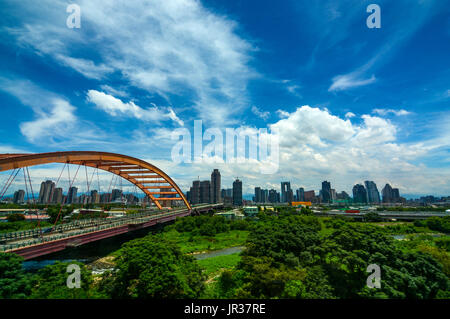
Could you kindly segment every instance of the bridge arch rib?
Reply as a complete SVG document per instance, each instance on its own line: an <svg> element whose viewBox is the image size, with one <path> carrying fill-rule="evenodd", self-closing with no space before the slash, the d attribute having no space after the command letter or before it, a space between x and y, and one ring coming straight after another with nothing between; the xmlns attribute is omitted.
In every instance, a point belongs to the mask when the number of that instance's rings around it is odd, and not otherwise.
<svg viewBox="0 0 450 319"><path fill-rule="evenodd" d="M149 163L133 157L114 153L89 151L69 151L67 152L59 152L28 154L0 154L0 172L25 167L53 163L63 163L79 165L96 168L110 172L123 178L135 185L145 193L156 205L161 210L161 202L182 200L189 210L191 207L183 193L175 182L165 173L160 169Z"/></svg>

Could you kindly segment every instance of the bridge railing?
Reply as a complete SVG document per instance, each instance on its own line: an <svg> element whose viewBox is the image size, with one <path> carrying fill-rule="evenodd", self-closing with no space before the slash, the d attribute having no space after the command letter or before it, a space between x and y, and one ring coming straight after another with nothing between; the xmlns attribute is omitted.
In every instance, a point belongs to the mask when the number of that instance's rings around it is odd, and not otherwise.
<svg viewBox="0 0 450 319"><path fill-rule="evenodd" d="M133 224L140 224L155 219L160 219L169 216L182 213L184 210L176 210L160 214L148 214L144 213L140 214L135 214L131 217L124 218L119 220L115 219L107 223L102 223L92 224L91 227L85 228L81 228L77 231L69 233L53 233L34 239L26 241L22 241L17 243L8 243L0 246L0 251L4 252L10 250L29 246L52 241L81 235L101 230L109 229L119 227L124 225ZM15 237L12 239L21 239L21 237ZM17 233L25 233L23 232L14 232ZM95 224L94 228L92 226Z"/></svg>

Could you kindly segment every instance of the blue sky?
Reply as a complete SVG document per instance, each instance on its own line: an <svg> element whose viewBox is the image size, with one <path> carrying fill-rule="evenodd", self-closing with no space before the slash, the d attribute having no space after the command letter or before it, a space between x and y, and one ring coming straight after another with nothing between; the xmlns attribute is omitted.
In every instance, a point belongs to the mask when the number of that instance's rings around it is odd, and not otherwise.
<svg viewBox="0 0 450 319"><path fill-rule="evenodd" d="M187 0L135 1L128 3L117 1L72 1L81 7L81 28L69 29L66 25L68 1L10 1L1 3L0 42L0 103L3 112L0 121L0 152L40 152L66 150L99 150L117 152L145 159L160 166L186 190L193 177L208 178L213 168L218 167L222 173L224 187L231 187L232 179L238 175L244 182L244 192L251 193L254 186L279 189L280 181L289 179L294 186L318 190L322 180L329 180L337 190L350 192L353 185L367 179L374 180L380 189L388 182L403 193L415 195L425 194L450 195L450 1L250 1L199 1ZM205 128L280 129L280 167L275 175L260 175L257 164L220 164L209 161L201 164L175 164L171 159L171 131L183 127L192 130L194 120L202 120ZM381 29L368 29L366 7L373 2L381 7ZM34 170L38 179L57 175L53 167Z"/></svg>

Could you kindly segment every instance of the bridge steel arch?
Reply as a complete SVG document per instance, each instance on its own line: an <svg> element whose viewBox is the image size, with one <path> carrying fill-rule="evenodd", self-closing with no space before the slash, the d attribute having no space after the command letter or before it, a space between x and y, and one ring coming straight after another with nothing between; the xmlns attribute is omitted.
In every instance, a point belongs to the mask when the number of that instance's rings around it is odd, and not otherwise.
<svg viewBox="0 0 450 319"><path fill-rule="evenodd" d="M69 151L65 152L58 152L27 154L0 154L0 172L25 167L53 163L63 163L79 165L95 168L110 172L123 178L135 185L145 193L156 205L160 210L162 207L161 202L172 201L183 201L189 210L191 210L191 206L178 186L169 176L160 169L149 163L133 157L114 153L90 151Z"/></svg>

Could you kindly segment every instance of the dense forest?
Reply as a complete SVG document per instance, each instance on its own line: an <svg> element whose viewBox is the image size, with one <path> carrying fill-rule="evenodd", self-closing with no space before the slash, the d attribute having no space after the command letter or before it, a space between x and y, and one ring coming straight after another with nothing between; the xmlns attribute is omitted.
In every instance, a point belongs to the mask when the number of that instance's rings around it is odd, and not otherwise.
<svg viewBox="0 0 450 319"><path fill-rule="evenodd" d="M271 213L260 212L256 220L239 220L231 221L219 216L185 217L166 227L160 232L127 242L114 255L114 270L95 276L81 262L81 289L68 289L66 285L68 263L57 263L46 267L35 273L26 273L22 267L22 258L13 254L0 254L0 298L400 298L421 299L450 298L450 242L449 233L450 217L432 218L412 223L381 223L340 218L318 218L305 209L300 212L286 209ZM235 246L243 244L246 248L239 254L216 257L215 262L196 260L191 253L197 249L216 249L223 241ZM375 263L381 267L381 288L369 288L366 283L368 275L367 266ZM407 240L395 240L393 234L407 234ZM429 235L437 232L441 233L439 237Z"/></svg>

